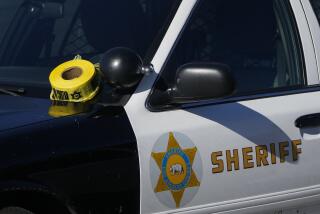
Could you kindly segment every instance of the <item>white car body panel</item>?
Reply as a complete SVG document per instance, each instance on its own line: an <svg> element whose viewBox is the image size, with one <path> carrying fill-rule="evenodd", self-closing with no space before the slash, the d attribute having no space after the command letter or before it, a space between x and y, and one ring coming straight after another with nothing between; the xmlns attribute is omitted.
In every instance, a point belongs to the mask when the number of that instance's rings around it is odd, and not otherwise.
<svg viewBox="0 0 320 214"><path fill-rule="evenodd" d="M307 25L309 28L311 33L312 39L314 45L315 55L317 60L318 70L319 76L320 74L320 38L320 30L318 21L311 5L309 0L301 0L301 3L303 6L304 11L308 21L309 25Z"/></svg>
<svg viewBox="0 0 320 214"><path fill-rule="evenodd" d="M312 28L310 28L306 18L305 10L304 12L301 2L296 0L290 0L295 16L299 31L302 42L304 54L305 61L307 73L308 84L311 85L319 84L319 74L318 69L318 65L319 61L317 61L317 55L315 55L316 48L315 44L312 39L311 32Z"/></svg>
<svg viewBox="0 0 320 214"><path fill-rule="evenodd" d="M152 62L156 72L145 77L141 82L136 92L125 107L137 139L140 162L140 213L147 213L231 213L297 213L297 211L304 213L319 213L320 191L320 165L315 159L320 153L320 128L308 129L299 129L294 126L295 120L301 116L320 112L320 92L312 92L250 100L239 102L203 106L185 110L176 110L160 112L150 112L145 105L148 96L158 74L161 70L174 45L177 38L195 5L198 0L184 0L181 5L164 38ZM187 205L176 209L168 207L159 201L154 191L154 186L151 180L151 176L159 176L159 169L149 170L155 163L151 156L155 144L160 136L170 132L182 133L190 138L197 148L202 160L202 174L201 184L195 196ZM297 162L290 161L291 156L283 163L250 169L242 169L230 172L225 171L219 174L212 174L211 152L222 151L262 145L297 139L302 139L302 154ZM300 1L291 0L292 6L296 16L301 35L307 69L308 85L319 84L319 76L317 62L317 58L315 54L316 46L312 41L305 14ZM185 190L184 197L189 194L194 190L190 188ZM170 193L165 193L168 200L172 200ZM151 175L155 170L158 175ZM240 157L240 167L242 161Z"/></svg>

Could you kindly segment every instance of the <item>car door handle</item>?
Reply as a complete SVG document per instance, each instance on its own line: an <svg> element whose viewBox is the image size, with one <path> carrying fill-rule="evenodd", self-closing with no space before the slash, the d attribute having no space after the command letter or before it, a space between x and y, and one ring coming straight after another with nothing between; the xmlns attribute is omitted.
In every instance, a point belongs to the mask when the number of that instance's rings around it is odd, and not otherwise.
<svg viewBox="0 0 320 214"><path fill-rule="evenodd" d="M319 126L320 128L320 113L315 113L317 114L312 114L303 116L299 118L295 121L295 126L298 128L302 128L315 127Z"/></svg>

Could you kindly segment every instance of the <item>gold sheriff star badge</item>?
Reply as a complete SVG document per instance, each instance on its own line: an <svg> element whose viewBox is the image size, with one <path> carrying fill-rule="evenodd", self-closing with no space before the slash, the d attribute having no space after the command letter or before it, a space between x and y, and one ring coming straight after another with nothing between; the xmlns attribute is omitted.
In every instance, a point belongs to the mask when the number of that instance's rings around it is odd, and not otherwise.
<svg viewBox="0 0 320 214"><path fill-rule="evenodd" d="M192 167L197 150L196 146L195 148L182 149L179 144L175 138L173 133L169 134L168 144L166 152L154 153L153 151L152 156L156 162L161 172L156 186L153 192L157 193L166 191L170 191L173 198L175 202L177 208L179 207L186 188L197 187L201 185Z"/></svg>

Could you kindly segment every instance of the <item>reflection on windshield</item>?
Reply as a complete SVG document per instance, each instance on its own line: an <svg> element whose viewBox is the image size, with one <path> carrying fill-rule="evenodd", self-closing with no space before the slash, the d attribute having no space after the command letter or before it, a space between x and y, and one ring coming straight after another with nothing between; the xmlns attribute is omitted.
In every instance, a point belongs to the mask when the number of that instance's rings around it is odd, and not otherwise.
<svg viewBox="0 0 320 214"><path fill-rule="evenodd" d="M53 101L52 104L49 109L48 114L51 116L56 118L61 117L74 115L82 113L87 112L90 110L92 102L76 103L69 102Z"/></svg>

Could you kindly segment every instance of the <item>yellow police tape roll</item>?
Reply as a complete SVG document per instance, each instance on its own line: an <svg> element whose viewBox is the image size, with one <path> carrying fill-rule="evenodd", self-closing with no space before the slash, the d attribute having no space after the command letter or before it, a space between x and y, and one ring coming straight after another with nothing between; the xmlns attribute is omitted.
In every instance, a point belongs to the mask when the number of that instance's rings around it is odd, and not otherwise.
<svg viewBox="0 0 320 214"><path fill-rule="evenodd" d="M75 59L64 63L55 68L51 73L49 79L52 87L52 91L50 97L51 100L59 101L78 102L85 102L94 98L97 94L99 90L100 86L100 77L99 73L95 70L95 66L91 62L84 60L80 58L75 58Z"/></svg>

